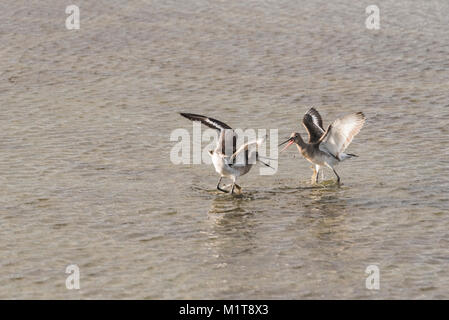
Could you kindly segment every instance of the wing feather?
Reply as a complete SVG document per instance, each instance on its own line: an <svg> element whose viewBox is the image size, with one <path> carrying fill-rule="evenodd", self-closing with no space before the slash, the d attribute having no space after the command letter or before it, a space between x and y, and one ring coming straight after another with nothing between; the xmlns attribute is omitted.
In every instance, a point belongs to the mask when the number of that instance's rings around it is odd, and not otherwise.
<svg viewBox="0 0 449 320"><path fill-rule="evenodd" d="M250 147L256 145L254 146L259 146L263 143L265 139L263 138L259 138L261 139L254 140L244 144L238 148L238 150L228 159L233 162L242 151L248 152L249 148ZM248 158L248 153L245 154L245 163L243 164L247 164Z"/></svg>
<svg viewBox="0 0 449 320"><path fill-rule="evenodd" d="M339 119L335 120L328 128L319 141L319 148L323 151L328 152L334 156L338 158L340 153L344 152L349 145L352 141L354 137L359 133L365 122L366 118L362 112L351 114Z"/></svg>
<svg viewBox="0 0 449 320"><path fill-rule="evenodd" d="M180 113L180 115L190 120L195 121L199 121L205 125L213 129L215 129L219 131L226 129L232 129L230 126L218 120L208 117L196 114L188 113Z"/></svg>
<svg viewBox="0 0 449 320"><path fill-rule="evenodd" d="M228 125L216 119L208 117L201 115L190 113L180 113L180 115L190 120L195 121L199 121L203 124L210 128L215 129L219 131L219 137L216 148L215 147L215 152L220 152L223 154L230 154L236 152L236 143L237 137L233 129Z"/></svg>
<svg viewBox="0 0 449 320"><path fill-rule="evenodd" d="M309 140L308 143L314 143L318 142L321 137L324 133L322 117L321 116L315 108L310 108L306 113L303 118L303 124L307 131L309 136Z"/></svg>

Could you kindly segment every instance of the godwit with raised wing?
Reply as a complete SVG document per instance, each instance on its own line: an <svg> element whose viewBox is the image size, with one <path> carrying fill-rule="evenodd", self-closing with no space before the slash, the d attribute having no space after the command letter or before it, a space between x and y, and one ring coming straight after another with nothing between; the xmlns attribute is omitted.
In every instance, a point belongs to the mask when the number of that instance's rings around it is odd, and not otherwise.
<svg viewBox="0 0 449 320"><path fill-rule="evenodd" d="M216 148L213 150L208 150L216 171L220 176L217 186L218 190L226 193L230 192L221 188L220 184L223 177L229 177L232 181L231 194L233 194L235 188L241 190L240 186L236 184L236 178L249 172L255 161L250 161L255 155L255 160L260 162L266 166L271 167L270 165L261 161L258 152L252 153L249 152L249 147L255 145L257 148L264 140L263 138L243 144L241 147L236 150L236 144L237 138L233 129L225 123L212 118L190 113L179 113L184 117L193 121L199 121L209 127L219 131L219 137ZM242 163L236 162L237 156L244 151L244 158ZM231 148L232 146L232 152L229 152Z"/></svg>
<svg viewBox="0 0 449 320"><path fill-rule="evenodd" d="M326 166L332 169L337 178L337 183L340 184L340 178L334 167L339 163L349 158L356 157L356 155L344 153L345 149L348 147L355 135L357 135L363 126L366 118L362 112L359 112L345 116L336 120L324 131L322 123L322 119L318 112L312 107L305 115L303 119L303 123L309 134L309 139L308 143L304 142L299 133L293 132L289 138L278 146L288 143L281 151L282 152L295 142L299 151L305 158L315 166L312 178L312 183L318 183L318 173L322 166Z"/></svg>

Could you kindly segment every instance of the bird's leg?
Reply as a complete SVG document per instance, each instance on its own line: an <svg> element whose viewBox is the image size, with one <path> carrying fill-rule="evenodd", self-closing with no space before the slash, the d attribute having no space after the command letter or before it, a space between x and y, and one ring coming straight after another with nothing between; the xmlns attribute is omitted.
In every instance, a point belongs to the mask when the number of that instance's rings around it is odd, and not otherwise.
<svg viewBox="0 0 449 320"><path fill-rule="evenodd" d="M314 166L310 167L313 169L313 174L311 178L311 182L312 184L317 183L317 177L318 173Z"/></svg>
<svg viewBox="0 0 449 320"><path fill-rule="evenodd" d="M316 172L316 176L315 183L318 183L319 177L320 166L318 165L315 166Z"/></svg>
<svg viewBox="0 0 449 320"><path fill-rule="evenodd" d="M334 171L336 170L332 168L333 171L337 178L337 184L340 185L340 178L336 171Z"/></svg>
<svg viewBox="0 0 449 320"><path fill-rule="evenodd" d="M231 189L231 194L234 194L234 190L236 185L236 180L237 179L233 178L233 181Z"/></svg>
<svg viewBox="0 0 449 320"><path fill-rule="evenodd" d="M221 188L220 189L220 184L223 177L220 177L220 178L217 185L217 189L220 191L225 192L223 193L227 193L230 191L225 190Z"/></svg>

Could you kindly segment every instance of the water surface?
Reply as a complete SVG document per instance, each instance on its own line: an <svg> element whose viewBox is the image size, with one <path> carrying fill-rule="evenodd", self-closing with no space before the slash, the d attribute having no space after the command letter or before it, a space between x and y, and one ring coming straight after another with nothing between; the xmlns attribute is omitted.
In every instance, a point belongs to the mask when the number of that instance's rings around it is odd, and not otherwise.
<svg viewBox="0 0 449 320"><path fill-rule="evenodd" d="M77 1L81 11L81 30L65 30L65 3L54 0L40 1L5 1L0 6L0 129L0 298L98 299L102 298L189 299L286 298L290 299L351 298L436 299L449 298L448 135L449 109L449 5L448 1L379 0L382 29L375 31L365 29L365 8L372 2L336 1ZM343 163L338 169L344 184L340 189L331 184L310 187L311 167L292 149L281 156L277 175L261 176L254 170L239 180L244 193L240 198L218 193L215 188L218 177L209 165L173 165L169 160L171 131L177 128L191 129L191 123L176 113L181 111L205 114L219 119L234 127L278 129L282 139L294 130L306 134L299 121L309 106L316 106L323 116L326 126L340 115L363 110L368 122L347 150L361 156ZM66 290L65 267L77 263L81 273L81 290ZM374 263L380 267L380 291L365 289L366 267ZM332 172L326 171L326 179L333 179Z"/></svg>

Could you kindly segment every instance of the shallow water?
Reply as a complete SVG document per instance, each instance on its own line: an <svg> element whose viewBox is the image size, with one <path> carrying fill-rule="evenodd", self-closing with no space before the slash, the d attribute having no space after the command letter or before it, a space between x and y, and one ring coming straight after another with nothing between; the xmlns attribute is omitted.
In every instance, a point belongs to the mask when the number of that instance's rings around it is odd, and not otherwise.
<svg viewBox="0 0 449 320"><path fill-rule="evenodd" d="M125 1L77 1L81 11L81 30L65 30L65 2L49 1L5 1L0 6L0 123L2 131L0 142L0 298L52 298L63 299L134 298L158 299L175 298L291 298L295 299L344 298L402 298L425 299L449 298L448 134L449 108L449 3L445 1L377 0L381 13L381 30L373 31L365 29L365 4L351 1ZM310 186L311 166L292 149L280 156L278 173L261 177L255 169L239 180L244 194L236 197L215 192L218 177L209 165L173 165L169 160L171 131L178 128L192 129L191 123L176 113L182 111L210 115L238 128L279 128L280 140L295 130L305 134L299 120L310 105L319 108L326 126L337 116L363 110L368 122L347 150L360 156L337 167L344 184L340 189L331 182ZM70 263L80 266L81 290L66 290L66 268ZM380 268L380 291L365 288L365 267L374 264ZM332 173L326 170L326 180L333 179Z"/></svg>

